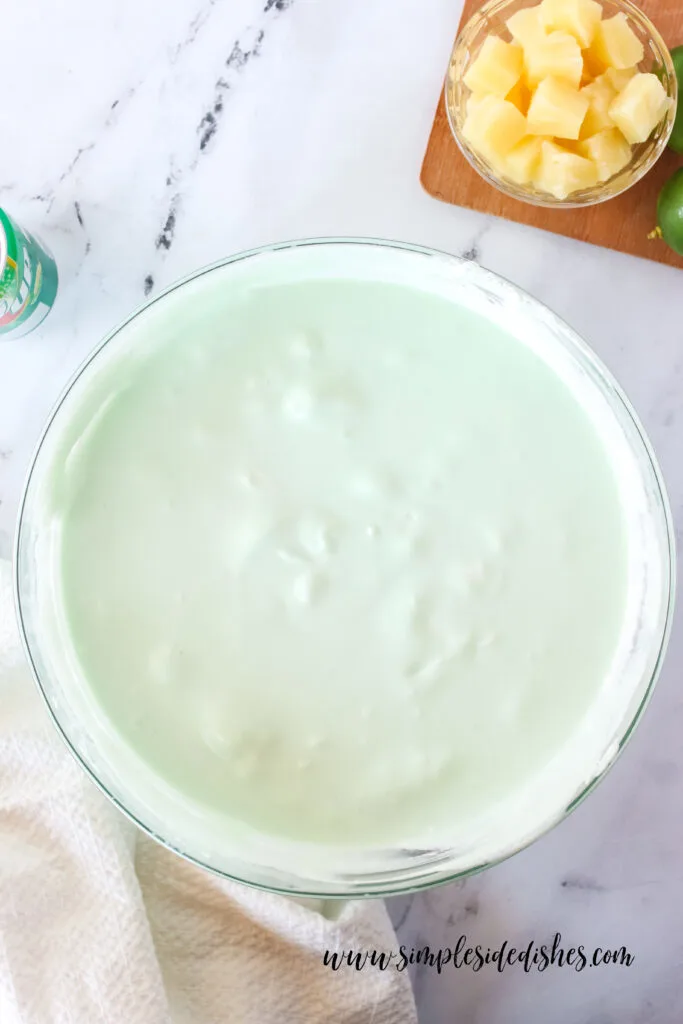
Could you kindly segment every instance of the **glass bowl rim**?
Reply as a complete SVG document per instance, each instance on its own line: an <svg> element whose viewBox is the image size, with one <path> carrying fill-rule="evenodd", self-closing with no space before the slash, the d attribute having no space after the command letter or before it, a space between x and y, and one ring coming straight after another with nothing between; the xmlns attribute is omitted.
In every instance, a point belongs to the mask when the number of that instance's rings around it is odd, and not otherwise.
<svg viewBox="0 0 683 1024"><path fill-rule="evenodd" d="M676 559L673 521L663 477L651 444L628 398L601 359L569 324L542 302L506 278L462 257L429 246L368 236L315 236L267 244L240 251L201 267L172 282L153 297L141 303L102 338L81 362L69 378L52 407L32 452L20 499L14 543L12 572L15 608L21 642L31 673L54 726L70 753L101 792L142 832L184 860L219 877L263 891L296 897L329 899L376 898L418 892L474 875L508 859L525 849L554 828L579 806L611 769L632 735L648 704L660 673L672 628L676 583ZM623 729L614 754L606 764L598 767L594 776L553 819L539 826L526 841L497 857L464 869L441 868L442 856L430 877L420 881L411 880L411 863L392 871L392 879L383 880L381 871L373 881L347 879L348 890L331 892L323 888L274 885L234 874L211 865L179 848L142 821L100 779L96 770L75 746L52 704L35 662L24 619L20 573L26 504L34 472L47 435L62 405L81 376L110 342L142 313L172 293L203 276L234 263L278 251L314 246L341 246L377 247L408 252L429 258L436 258L456 266L471 265L484 287L487 281L511 295L529 300L561 331L561 343L596 372L612 404L616 403L633 425L656 487L655 501L664 520L667 559L663 558L663 567L667 573L666 604L660 625L658 649L652 671L635 710ZM299 880L290 873L293 883Z"/></svg>

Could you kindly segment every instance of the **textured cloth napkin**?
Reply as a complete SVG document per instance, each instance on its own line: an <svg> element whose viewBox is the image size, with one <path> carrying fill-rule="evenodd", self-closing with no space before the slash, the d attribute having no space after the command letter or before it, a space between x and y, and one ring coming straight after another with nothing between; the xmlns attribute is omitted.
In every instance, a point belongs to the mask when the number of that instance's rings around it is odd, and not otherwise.
<svg viewBox="0 0 683 1024"><path fill-rule="evenodd" d="M381 901L334 903L293 900L219 880L160 847L125 820L78 767L58 737L37 692L20 648L12 603L9 562L0 560L0 1023L5 1024L300 1024L416 1024L415 1008L407 974L389 970L331 970L322 963L324 949L396 949L396 936Z"/></svg>

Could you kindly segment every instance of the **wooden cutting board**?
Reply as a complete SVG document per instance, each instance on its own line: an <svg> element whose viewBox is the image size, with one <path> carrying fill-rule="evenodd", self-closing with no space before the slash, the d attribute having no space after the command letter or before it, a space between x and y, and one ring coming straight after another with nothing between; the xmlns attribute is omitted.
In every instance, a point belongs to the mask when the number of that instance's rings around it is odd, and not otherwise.
<svg viewBox="0 0 683 1024"><path fill-rule="evenodd" d="M661 241L647 239L656 224L656 202L662 185L678 166L683 165L683 157L667 150L658 163L640 182L621 196L596 206L581 209L563 210L539 208L504 195L484 181L461 154L449 127L442 90L421 173L421 182L428 193L440 200L612 249L683 268L683 259L674 253ZM683 43L683 0L640 0L639 5L658 28L670 48ZM481 5L481 0L466 0L461 27Z"/></svg>

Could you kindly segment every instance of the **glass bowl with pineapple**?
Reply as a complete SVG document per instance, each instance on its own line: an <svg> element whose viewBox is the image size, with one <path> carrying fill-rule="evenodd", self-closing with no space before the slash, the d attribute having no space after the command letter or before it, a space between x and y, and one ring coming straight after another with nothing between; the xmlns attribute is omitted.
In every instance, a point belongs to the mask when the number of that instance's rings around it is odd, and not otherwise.
<svg viewBox="0 0 683 1024"><path fill-rule="evenodd" d="M628 0L489 0L468 22L455 42L446 79L446 108L452 132L465 157L488 182L510 196L540 206L567 208L596 204L620 194L643 177L664 151L673 127L677 100L677 80L669 51L652 22Z"/></svg>

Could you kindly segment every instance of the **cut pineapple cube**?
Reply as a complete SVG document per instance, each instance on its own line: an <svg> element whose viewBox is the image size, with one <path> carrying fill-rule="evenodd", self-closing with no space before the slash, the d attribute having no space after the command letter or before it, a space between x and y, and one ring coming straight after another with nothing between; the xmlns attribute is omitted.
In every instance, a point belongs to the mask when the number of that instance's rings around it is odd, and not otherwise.
<svg viewBox="0 0 683 1024"><path fill-rule="evenodd" d="M469 144L496 168L500 168L504 158L526 133L526 119L512 103L492 95L487 95L480 100L472 111L468 111L462 132Z"/></svg>
<svg viewBox="0 0 683 1024"><path fill-rule="evenodd" d="M540 163L543 138L536 136L527 136L509 151L504 162L505 173L508 178L519 184L526 184L533 182Z"/></svg>
<svg viewBox="0 0 683 1024"><path fill-rule="evenodd" d="M467 98L465 106L466 112L466 117L473 113L474 111L481 103L485 99L485 95L471 93Z"/></svg>
<svg viewBox="0 0 683 1024"><path fill-rule="evenodd" d="M528 46L524 50L526 77L529 85L533 87L550 75L563 79L578 87L583 73L583 57L578 43L572 36L565 32L556 31L549 34L536 43Z"/></svg>
<svg viewBox="0 0 683 1024"><path fill-rule="evenodd" d="M597 26L593 43L590 49L592 53L606 68L625 69L633 67L641 62L644 56L644 48L642 43L629 25L627 17L624 13L619 13L611 18L600 22Z"/></svg>
<svg viewBox="0 0 683 1024"><path fill-rule="evenodd" d="M476 58L464 76L464 83L474 93L491 94L502 98L506 96L521 77L523 68L523 52L520 46L507 43L495 36L487 36Z"/></svg>
<svg viewBox="0 0 683 1024"><path fill-rule="evenodd" d="M665 115L671 103L661 82L654 74L639 73L634 76L611 104L608 112L614 123L631 144L638 144L646 141Z"/></svg>
<svg viewBox="0 0 683 1024"><path fill-rule="evenodd" d="M580 94L588 99L589 107L583 122L580 135L583 140L615 125L609 114L609 108L617 95L617 91L605 76L601 76L594 81L580 90Z"/></svg>
<svg viewBox="0 0 683 1024"><path fill-rule="evenodd" d="M604 76L610 83L617 92L621 92L638 71L636 67L625 69L618 69L610 67L605 71Z"/></svg>
<svg viewBox="0 0 683 1024"><path fill-rule="evenodd" d="M602 6L594 0L542 0L539 9L541 23L547 31L561 30L569 33L574 37L582 49L587 49L591 44L595 34L596 28L602 17Z"/></svg>
<svg viewBox="0 0 683 1024"><path fill-rule="evenodd" d="M524 48L531 47L545 37L546 32L540 20L538 6L520 10L511 16L506 23L508 29L514 40Z"/></svg>
<svg viewBox="0 0 683 1024"><path fill-rule="evenodd" d="M633 156L631 147L620 131L614 127L600 132L585 140L579 144L579 154L593 161L597 169L599 182L607 180L627 166Z"/></svg>
<svg viewBox="0 0 683 1024"><path fill-rule="evenodd" d="M528 86L520 79L508 94L506 98L509 102L513 103L522 114L526 116L531 100L531 92Z"/></svg>
<svg viewBox="0 0 683 1024"><path fill-rule="evenodd" d="M565 199L575 192L593 187L598 181L598 173L595 164L591 161L567 150L553 142L543 141L540 164L535 177L537 187L559 199Z"/></svg>
<svg viewBox="0 0 683 1024"><path fill-rule="evenodd" d="M589 108L589 100L567 82L551 76L542 81L532 98L527 117L527 130L530 135L548 135L566 139L578 139L583 121Z"/></svg>

